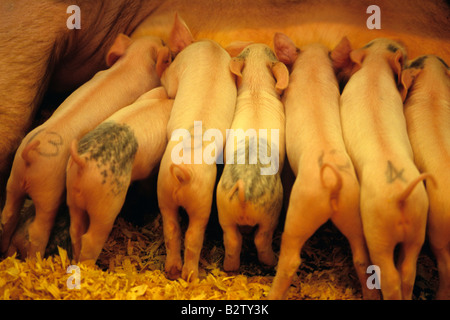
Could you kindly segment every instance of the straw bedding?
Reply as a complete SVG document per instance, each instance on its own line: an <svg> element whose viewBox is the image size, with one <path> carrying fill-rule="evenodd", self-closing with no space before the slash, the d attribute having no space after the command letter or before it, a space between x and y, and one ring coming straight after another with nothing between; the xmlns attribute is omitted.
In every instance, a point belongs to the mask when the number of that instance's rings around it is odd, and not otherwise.
<svg viewBox="0 0 450 320"><path fill-rule="evenodd" d="M61 210L47 250L46 257L23 261L17 256L9 257L0 261L0 299L61 299L65 300L134 299L183 300L187 299L202 300L239 300L243 299L256 300L266 299L275 273L274 268L266 268L259 264L251 234L244 236L241 267L238 273L225 273L222 268L224 251L220 226L217 221L217 213L213 210L207 231L200 261L199 279L190 283L183 280L167 280L164 271L165 251L161 217L156 207L136 205L135 201L140 195L139 191L132 193L122 213L118 218L107 242L95 266L80 265L80 289L68 289L67 282L72 274L66 273L70 260L70 240L68 234L68 218L67 207ZM298 299L344 300L361 299L360 286L353 268L350 248L347 241L331 223L327 223L316 232L305 245L302 252L302 263L288 293L288 299ZM436 291L438 282L434 259L426 244L419 258L414 299L433 299ZM274 249L279 252L281 227L274 236ZM30 203L24 210L24 216L32 215L33 207ZM187 225L187 216L181 213L181 221L184 231Z"/></svg>

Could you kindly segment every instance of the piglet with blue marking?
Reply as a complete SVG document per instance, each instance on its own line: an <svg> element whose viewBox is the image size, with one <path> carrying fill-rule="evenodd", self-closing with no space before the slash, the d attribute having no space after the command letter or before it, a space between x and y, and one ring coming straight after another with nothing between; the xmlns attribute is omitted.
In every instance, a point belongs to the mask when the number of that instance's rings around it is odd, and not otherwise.
<svg viewBox="0 0 450 320"><path fill-rule="evenodd" d="M138 98L136 102L118 111L78 141L73 142L70 150L71 154L67 167L67 202L70 212L70 232L73 249L73 257L78 261L89 263L95 263L112 229L116 218L123 206L129 186L133 181L142 180L150 176L158 165L164 152L167 142L166 129L173 103L173 99L169 99L164 88L160 87L150 91Z"/></svg>
<svg viewBox="0 0 450 320"><path fill-rule="evenodd" d="M226 159L224 169L217 187L217 205L219 221L222 228L225 249L224 270L235 271L239 270L242 242L241 227L256 227L254 241L260 262L273 267L277 262L272 246L273 233L277 225L283 201L283 189L280 176L285 156L285 118L284 109L280 96L289 83L289 72L286 66L278 60L270 47L264 44L233 44L226 48L230 51L242 51L230 63L230 69L237 77L238 92L235 115L227 138L225 150Z"/></svg>
<svg viewBox="0 0 450 320"><path fill-rule="evenodd" d="M148 36L133 40L124 35L119 35L107 55L106 60L110 68L99 72L90 80L74 92L63 102L46 122L33 130L24 138L16 153L8 183L6 201L1 217L3 232L1 238L1 251L5 252L9 246L10 240L19 219L19 212L28 193L36 208L36 217L29 227L29 246L28 255L33 258L38 251L43 256L58 208L63 201L65 186L65 172L72 140L80 138L116 111L134 102L139 96L160 84L160 76L171 59L170 51L159 38Z"/></svg>

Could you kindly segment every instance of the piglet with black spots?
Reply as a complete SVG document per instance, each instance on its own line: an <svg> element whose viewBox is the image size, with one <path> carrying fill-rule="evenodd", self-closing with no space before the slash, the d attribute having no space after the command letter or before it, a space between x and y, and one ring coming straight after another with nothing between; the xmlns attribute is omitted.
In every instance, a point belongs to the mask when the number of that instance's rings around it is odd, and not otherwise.
<svg viewBox="0 0 450 320"><path fill-rule="evenodd" d="M133 40L124 35L119 35L106 56L106 60L110 68L99 72L90 80L70 95L45 123L31 131L23 140L15 156L11 173L8 181L6 202L1 217L3 232L1 239L1 251L5 252L8 248L10 240L18 221L19 213L27 194L31 197L36 208L36 217L29 227L29 247L28 254L32 259L38 251L43 256L58 208L63 201L65 186L65 173L71 142L80 138L116 111L134 102L139 96L160 84L160 76L165 68L170 62L171 57L169 49L163 45L161 39L149 36Z"/></svg>
<svg viewBox="0 0 450 320"><path fill-rule="evenodd" d="M222 228L225 249L224 270L235 271L239 270L242 242L241 227L257 227L254 238L259 260L266 265L274 266L277 262L272 246L273 233L277 225L283 201L283 189L280 176L285 156L284 128L285 124L284 108L280 98L289 81L289 72L286 66L278 60L270 47L264 44L241 44L232 44L227 50L242 52L230 62L230 69L237 76L238 90L235 115L226 142L226 160L223 172L217 187L217 205L219 221ZM245 47L236 50L238 46Z"/></svg>
<svg viewBox="0 0 450 320"><path fill-rule="evenodd" d="M426 183L426 189L429 199L429 209L427 230L429 242L437 261L440 283L436 298L450 300L450 201L448 190L450 182L450 70L447 64L440 58L434 55L426 55L409 62L402 73L402 81L401 92L404 99L406 98L404 105L404 112L407 124L408 134L413 151L415 163L421 172L427 172L433 175L436 183Z"/></svg>
<svg viewBox="0 0 450 320"><path fill-rule="evenodd" d="M78 143L74 141L70 150L71 154L67 167L67 202L70 212L70 232L73 249L73 257L78 261L88 263L95 263L112 229L116 218L124 204L129 185L134 181L147 178L159 164L167 143L166 128L174 100L168 98L164 88L160 87L150 91L138 98L136 102L118 111L87 134Z"/></svg>

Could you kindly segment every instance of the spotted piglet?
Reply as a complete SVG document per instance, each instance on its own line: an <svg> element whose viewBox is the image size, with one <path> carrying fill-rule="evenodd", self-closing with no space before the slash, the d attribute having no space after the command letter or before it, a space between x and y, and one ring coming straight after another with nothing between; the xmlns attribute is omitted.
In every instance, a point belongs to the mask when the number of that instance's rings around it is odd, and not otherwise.
<svg viewBox="0 0 450 320"><path fill-rule="evenodd" d="M16 153L10 177L8 181L6 202L1 217L3 232L1 240L1 252L7 250L10 240L18 221L20 209L27 193L33 201L36 209L36 217L29 227L29 246L28 255L33 258L38 251L43 256L58 208L63 200L65 185L65 173L71 142L94 128L105 119L121 108L135 101L139 96L160 84L160 76L169 62L171 57L169 49L163 45L161 39L149 36L133 40L124 35L119 35L105 58L110 68L99 72L90 80L74 92L63 102L46 122L33 130L24 138Z"/></svg>
<svg viewBox="0 0 450 320"><path fill-rule="evenodd" d="M437 56L431 55L426 55L409 62L402 74L402 94L405 101L404 108L409 138L412 146L415 162L420 171L431 173L437 183L427 183L426 188L429 199L428 234L430 245L437 259L440 283L436 299L450 299L450 201L447 188L450 184L450 75L450 70L447 64Z"/></svg>
<svg viewBox="0 0 450 320"><path fill-rule="evenodd" d="M283 189L280 177L280 173L283 166L285 153L284 132L285 121L284 108L279 96L287 86L289 79L289 72L284 64L278 60L269 46L262 44L250 44L236 57L230 62L230 69L237 76L238 90L235 115L226 141L226 160L223 172L217 187L217 205L219 221L222 228L225 249L224 270L235 271L239 268L242 243L242 236L239 228L243 226L257 227L254 238L259 260L266 265L273 266L277 263L272 247L272 237L277 224L283 201ZM270 153L270 161L265 160ZM229 50L236 51L231 46Z"/></svg>
<svg viewBox="0 0 450 320"><path fill-rule="evenodd" d="M380 297L377 293L368 289L366 285L367 277L366 271L370 262L362 227L359 208L360 189L354 168L343 141L339 110L339 88L328 49L320 44L311 44L298 49L289 37L278 32L274 38L274 45L278 58L291 67L290 84L283 97L286 115L286 149L289 162L296 177L290 196L280 250L280 256L276 275L269 295L269 299L280 299L285 297L292 278L301 263L300 254L303 245L321 225L330 219L348 239L352 250L355 269L362 286L363 297L367 299ZM349 48L349 42L345 37L332 53L334 54Z"/></svg>
<svg viewBox="0 0 450 320"><path fill-rule="evenodd" d="M71 153L67 167L67 203L70 213L70 232L74 259L87 263L95 263L112 228L115 220L124 203L130 182L147 178L158 165L167 144L166 129L173 102L173 98L169 100L163 87L159 87L148 92L140 97L132 104L118 111L76 142L72 142Z"/></svg>
<svg viewBox="0 0 450 320"><path fill-rule="evenodd" d="M169 39L169 46L179 52L170 66L162 76L161 80L170 97L175 99L167 130L169 141L161 161L157 184L157 196L163 222L163 228L166 250L165 270L169 278L176 279L181 275L185 280L195 280L198 275L198 265L206 228L210 215L217 171L216 160L222 152L225 136L225 131L231 124L235 108L236 94L235 80L229 69L230 55L214 41L204 40L195 42L185 23L177 15L175 25ZM184 265L181 258L181 231L178 212L180 207L185 209L189 217L189 224L185 235L184 248ZM221 134L214 138L207 135L210 129ZM204 144L203 140L212 141Z"/></svg>
<svg viewBox="0 0 450 320"><path fill-rule="evenodd" d="M340 101L342 129L345 145L355 167L361 186L360 204L363 227L372 263L379 267L381 293L384 299L411 299L416 273L417 260L425 238L428 204L428 199L423 182L429 175L420 173L414 162L412 149L408 137L401 96L397 86L401 74L403 62L406 56L406 50L398 43L389 39L379 38L370 42L362 48L351 51L348 64L340 67L351 69L351 76L342 93ZM394 255L397 246L400 248L397 266Z"/></svg>

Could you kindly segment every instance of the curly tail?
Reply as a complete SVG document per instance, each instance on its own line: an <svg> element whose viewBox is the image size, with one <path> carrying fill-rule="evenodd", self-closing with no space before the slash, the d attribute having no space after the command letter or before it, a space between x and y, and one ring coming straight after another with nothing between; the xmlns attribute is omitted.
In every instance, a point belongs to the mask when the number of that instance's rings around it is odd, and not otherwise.
<svg viewBox="0 0 450 320"><path fill-rule="evenodd" d="M36 149L40 144L40 140L36 139L37 140L34 140L27 145L26 145L21 154L21 156L27 165L29 165L32 163L32 159L30 156L30 151L36 150Z"/></svg>
<svg viewBox="0 0 450 320"><path fill-rule="evenodd" d="M404 203L416 186L422 181L426 179L430 179L433 183L436 186L436 182L432 174L428 173L422 173L412 181L398 197L397 200L401 206Z"/></svg>
<svg viewBox="0 0 450 320"><path fill-rule="evenodd" d="M80 169L84 169L86 165L86 160L84 159L79 155L77 150L78 144L76 140L73 140L71 144L70 151L71 157L73 161L77 164Z"/></svg>
<svg viewBox="0 0 450 320"><path fill-rule="evenodd" d="M342 179L341 175L334 166L328 163L324 163L321 167L320 170L320 174L321 182L323 187L328 188L325 183L323 174L325 169L328 168L332 170L336 178L336 182L330 189L331 192L330 197L330 204L333 210L336 211L338 206L337 204L339 196L340 191L342 188Z"/></svg>
<svg viewBox="0 0 450 320"><path fill-rule="evenodd" d="M246 201L245 195L245 191L244 182L242 179L239 179L232 188L232 189L229 191L228 196L230 200L237 191L239 202L242 205L240 206L244 206Z"/></svg>

